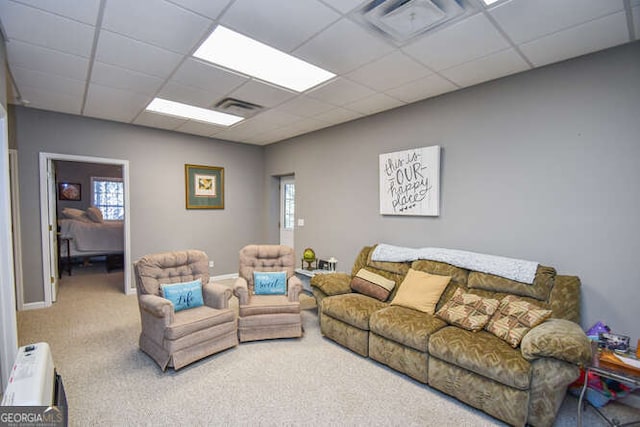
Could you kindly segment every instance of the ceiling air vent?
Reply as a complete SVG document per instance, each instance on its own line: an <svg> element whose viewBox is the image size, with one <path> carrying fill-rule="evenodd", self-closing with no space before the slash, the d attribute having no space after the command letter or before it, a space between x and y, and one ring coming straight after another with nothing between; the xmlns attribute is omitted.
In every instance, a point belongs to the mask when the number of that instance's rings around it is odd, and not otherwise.
<svg viewBox="0 0 640 427"><path fill-rule="evenodd" d="M262 106L237 99L233 98L225 98L219 102L214 106L217 110L225 112L247 118L252 116L256 114L264 108Z"/></svg>
<svg viewBox="0 0 640 427"><path fill-rule="evenodd" d="M357 12L361 21L390 38L398 44L402 44L425 32L468 15L474 11L467 0L375 0L368 3Z"/></svg>

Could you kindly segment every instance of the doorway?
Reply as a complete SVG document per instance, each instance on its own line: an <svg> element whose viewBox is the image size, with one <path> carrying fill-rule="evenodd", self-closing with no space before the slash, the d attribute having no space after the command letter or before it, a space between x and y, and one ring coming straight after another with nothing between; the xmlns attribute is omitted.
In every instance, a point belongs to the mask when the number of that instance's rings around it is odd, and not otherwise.
<svg viewBox="0 0 640 427"><path fill-rule="evenodd" d="M56 196L55 177L52 173L55 161L70 161L74 162L118 165L122 166L122 179L124 187L124 219L123 223L124 237L124 275L123 292L130 295L136 291L131 288L130 257L130 232L129 169L128 161L124 160L82 156L47 153L40 153L40 191L42 246L43 265L44 307L50 306L55 299L55 295L58 280L56 251L57 247L57 233Z"/></svg>
<svg viewBox="0 0 640 427"><path fill-rule="evenodd" d="M280 244L294 248L295 211L295 177L292 175L280 177L280 217L279 221L280 235Z"/></svg>

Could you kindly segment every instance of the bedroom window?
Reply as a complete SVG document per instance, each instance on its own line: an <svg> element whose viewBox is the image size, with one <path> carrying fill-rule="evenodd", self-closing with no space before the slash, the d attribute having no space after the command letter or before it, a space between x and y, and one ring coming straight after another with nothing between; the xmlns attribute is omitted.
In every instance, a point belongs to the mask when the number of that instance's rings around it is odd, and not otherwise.
<svg viewBox="0 0 640 427"><path fill-rule="evenodd" d="M101 210L104 220L124 220L124 188L122 178L98 177L91 177L92 204L96 207Z"/></svg>

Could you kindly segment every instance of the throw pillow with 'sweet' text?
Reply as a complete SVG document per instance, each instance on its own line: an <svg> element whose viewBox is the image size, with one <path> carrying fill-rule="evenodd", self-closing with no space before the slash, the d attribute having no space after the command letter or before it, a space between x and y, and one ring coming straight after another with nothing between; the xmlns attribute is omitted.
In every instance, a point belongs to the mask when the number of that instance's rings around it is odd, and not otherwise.
<svg viewBox="0 0 640 427"><path fill-rule="evenodd" d="M286 272L254 272L254 293L257 295L282 295L286 294Z"/></svg>

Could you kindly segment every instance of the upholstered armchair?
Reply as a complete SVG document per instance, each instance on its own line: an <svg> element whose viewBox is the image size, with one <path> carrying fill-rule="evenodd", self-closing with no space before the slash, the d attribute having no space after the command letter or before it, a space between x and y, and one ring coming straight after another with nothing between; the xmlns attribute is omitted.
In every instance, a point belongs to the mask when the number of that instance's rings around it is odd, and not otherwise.
<svg viewBox="0 0 640 427"><path fill-rule="evenodd" d="M238 345L236 313L228 307L232 292L229 288L219 284L209 283L208 257L204 252L197 250L181 251L160 253L144 256L134 264L138 301L141 317L142 329L139 340L139 347L154 360L164 372L168 365L177 370L197 360ZM175 295L169 295L170 289L181 291L180 285L167 287L167 285L196 281L201 280L202 292L195 297L180 295L176 306L169 298L175 299Z"/></svg>
<svg viewBox="0 0 640 427"><path fill-rule="evenodd" d="M239 255L239 276L234 285L234 293L239 301L238 335L240 342L269 339L298 337L302 336L302 320L300 308L299 295L302 289L302 282L294 275L295 257L292 247L278 245L248 245L241 249ZM276 295L268 294L256 294L256 284L254 280L254 273L265 273L284 272L286 279L286 287L283 294Z"/></svg>

